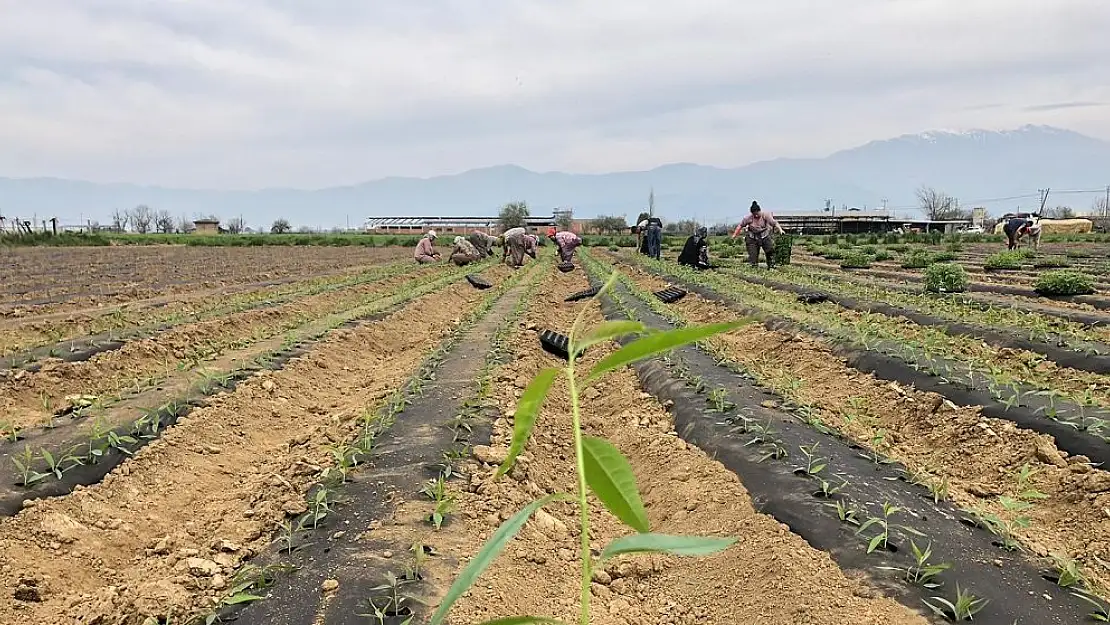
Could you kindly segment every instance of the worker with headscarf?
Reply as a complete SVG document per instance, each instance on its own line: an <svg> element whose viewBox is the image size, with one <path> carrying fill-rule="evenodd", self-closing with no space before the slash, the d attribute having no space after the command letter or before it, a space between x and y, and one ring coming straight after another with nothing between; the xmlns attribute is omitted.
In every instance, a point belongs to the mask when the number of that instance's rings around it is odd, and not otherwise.
<svg viewBox="0 0 1110 625"><path fill-rule="evenodd" d="M703 227L698 227L694 235L690 236L687 240L681 253L678 258L678 263L696 269L709 269L710 267L708 256L707 228Z"/></svg>
<svg viewBox="0 0 1110 625"><path fill-rule="evenodd" d="M440 254L434 250L434 242L437 237L435 230L430 230L420 240L417 245L414 254L415 261L422 264L436 262L440 260Z"/></svg>
<svg viewBox="0 0 1110 625"><path fill-rule="evenodd" d="M766 256L768 269L773 268L773 242L772 233L785 234L781 227L771 214L763 212L757 201L753 201L750 208L750 214L743 219L737 227L732 236L734 240L742 232L746 232L745 239L749 264L753 267L758 266L759 253L762 248Z"/></svg>
<svg viewBox="0 0 1110 625"><path fill-rule="evenodd" d="M495 247L500 245L500 239L479 230L475 230L466 238L483 257L493 255Z"/></svg>
<svg viewBox="0 0 1110 625"><path fill-rule="evenodd" d="M511 254L510 266L519 267L523 265L523 258L526 253L534 259L536 259L538 238L533 235L528 235L524 227L516 227L508 230L502 235L503 245L503 254L502 259L503 263Z"/></svg>
<svg viewBox="0 0 1110 625"><path fill-rule="evenodd" d="M1039 222L1039 217L1035 215L1031 215L1027 217L1016 216L1008 220L1002 228L1007 237L1008 250L1016 250L1018 243L1024 236L1029 236L1033 242L1035 249L1039 248L1039 243L1041 231L1041 226Z"/></svg>
<svg viewBox="0 0 1110 625"><path fill-rule="evenodd" d="M481 259L482 257L478 250L468 241L463 236L456 236L453 241L454 247L449 258L452 262L458 266L463 266Z"/></svg>
<svg viewBox="0 0 1110 625"><path fill-rule="evenodd" d="M547 233L550 240L555 243L558 249L558 255L561 263L568 263L572 262L575 250L582 244L581 238L573 232L567 231L558 231L554 228L549 228Z"/></svg>

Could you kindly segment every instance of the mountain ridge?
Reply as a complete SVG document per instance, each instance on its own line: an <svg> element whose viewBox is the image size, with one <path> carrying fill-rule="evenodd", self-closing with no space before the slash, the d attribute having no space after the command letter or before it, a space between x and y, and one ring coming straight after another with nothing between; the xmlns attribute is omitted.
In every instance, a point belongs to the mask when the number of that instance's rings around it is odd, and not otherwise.
<svg viewBox="0 0 1110 625"><path fill-rule="evenodd" d="M684 162L662 164L647 170L597 173L537 172L511 163L428 177L391 176L348 185L311 189L273 188L242 190L179 189L129 183L98 183L54 177L0 178L0 209L6 217L58 216L62 223L76 223L79 218L106 221L112 210L142 204L184 215L215 214L226 218L240 215L257 228L281 216L299 225L328 227L359 224L368 216L435 215L453 216L493 214L505 202L525 199L538 215L558 206L572 206L579 217L621 213L631 219L645 206L649 189L654 189L658 211L667 219L694 218L709 222L737 219L753 198L772 210L790 212L820 210L828 197L837 205L875 207L885 199L891 207L913 207L915 189L926 184L961 198L1004 197L1029 194L1040 188L1092 189L1110 184L1110 142L1062 128L1028 125L1010 130L929 131L872 141L818 158L776 158L730 168ZM1090 207L1077 201L1073 207L1082 212ZM1009 210L1017 206L1002 205L988 209Z"/></svg>

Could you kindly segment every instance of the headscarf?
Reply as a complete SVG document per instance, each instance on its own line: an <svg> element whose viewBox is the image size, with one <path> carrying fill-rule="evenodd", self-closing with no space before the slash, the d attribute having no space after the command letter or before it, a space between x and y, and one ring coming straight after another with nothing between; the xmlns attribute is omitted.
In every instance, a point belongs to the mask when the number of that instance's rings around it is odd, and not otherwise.
<svg viewBox="0 0 1110 625"><path fill-rule="evenodd" d="M708 231L706 227L699 227L696 229L695 236L700 239L703 239L707 237Z"/></svg>
<svg viewBox="0 0 1110 625"><path fill-rule="evenodd" d="M433 230L429 230L426 236L432 239L436 239L437 235L435 231Z"/></svg>
<svg viewBox="0 0 1110 625"><path fill-rule="evenodd" d="M761 211L761 208L757 201L753 201L751 205L750 210L752 213Z"/></svg>
<svg viewBox="0 0 1110 625"><path fill-rule="evenodd" d="M461 244L464 240L464 237L460 236L456 236L453 241L456 246Z"/></svg>
<svg viewBox="0 0 1110 625"><path fill-rule="evenodd" d="M547 236L549 237L553 237L556 233L556 228L554 227L549 227L547 230Z"/></svg>

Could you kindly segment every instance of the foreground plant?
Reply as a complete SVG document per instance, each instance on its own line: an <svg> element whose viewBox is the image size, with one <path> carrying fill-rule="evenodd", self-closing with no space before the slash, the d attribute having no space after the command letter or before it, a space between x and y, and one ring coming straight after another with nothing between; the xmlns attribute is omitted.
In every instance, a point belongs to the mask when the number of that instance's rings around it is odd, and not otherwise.
<svg viewBox="0 0 1110 625"><path fill-rule="evenodd" d="M931 597L935 603L923 601L934 613L950 621L958 622L973 620L974 615L981 611L989 601L978 597L971 593L963 591L957 583L956 592L956 598L954 602L942 597Z"/></svg>
<svg viewBox="0 0 1110 625"><path fill-rule="evenodd" d="M475 582L535 512L552 501L575 500L580 516L580 598L579 625L589 625L591 586L592 573L610 559L623 554L658 552L689 556L708 555L728 548L736 539L652 534L630 464L617 448L607 440L585 435L582 430L578 389L595 382L607 373L633 363L741 326L744 321L684 328L663 332L653 332L625 345L596 364L581 379L577 370L579 356L590 346L625 336L646 334L646 327L635 321L608 321L583 334L578 329L588 307L584 307L570 330L567 366L562 369L549 368L538 373L521 396L514 418L514 432L507 458L495 474L498 479L511 469L516 458L525 448L544 400L558 376L565 375L569 388L577 483L574 495L558 493L533 501L503 523L460 574L429 621L429 625L441 625L452 606ZM587 489L615 516L638 533L617 539L605 546L597 559L591 554ZM557 624L561 621L535 616L519 616L485 623ZM608 291L619 277L614 271L598 296Z"/></svg>

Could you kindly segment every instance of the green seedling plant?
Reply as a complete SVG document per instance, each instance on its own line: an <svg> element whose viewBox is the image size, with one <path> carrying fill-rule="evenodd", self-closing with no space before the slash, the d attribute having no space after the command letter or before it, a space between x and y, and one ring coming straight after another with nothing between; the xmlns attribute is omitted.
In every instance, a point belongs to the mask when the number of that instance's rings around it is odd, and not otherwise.
<svg viewBox="0 0 1110 625"><path fill-rule="evenodd" d="M447 492L446 479L450 476L449 467L446 472L440 474L437 478L426 483L421 492L432 500L435 506L432 512L428 515L427 519L437 530L441 528L446 518L455 509L455 496Z"/></svg>
<svg viewBox="0 0 1110 625"><path fill-rule="evenodd" d="M10 443L17 443L22 437L20 428L11 423L3 420L0 424L0 439L6 440Z"/></svg>
<svg viewBox="0 0 1110 625"><path fill-rule="evenodd" d="M870 538L867 548L869 554L879 548L888 549L891 530L896 529L908 534L919 536L924 535L915 529L905 525L892 523L891 518L904 509L884 501L881 517L870 517L862 523L856 533L860 535L871 527L878 527L881 531L876 535Z"/></svg>
<svg viewBox="0 0 1110 625"><path fill-rule="evenodd" d="M25 446L21 453L12 457L12 461L20 477L20 486L29 487L40 481L45 479L51 474L39 472L33 468L35 456L29 447Z"/></svg>
<svg viewBox="0 0 1110 625"><path fill-rule="evenodd" d="M837 475L836 477L840 482L838 485L822 478L818 478L820 483L820 489L815 494L822 498L831 499L840 494L849 483L843 476Z"/></svg>
<svg viewBox="0 0 1110 625"><path fill-rule="evenodd" d="M911 539L911 553L914 559L914 565L907 567L878 567L882 569L902 572L905 580L909 583L932 589L939 588L942 584L937 578L941 573L951 568L951 563L934 563L930 562L932 554L931 543L922 549Z"/></svg>
<svg viewBox="0 0 1110 625"><path fill-rule="evenodd" d="M1053 557L1056 582L1059 587L1064 588L1070 588L1078 586L1085 585L1086 580L1078 563L1075 559L1061 555L1054 555Z"/></svg>
<svg viewBox="0 0 1110 625"><path fill-rule="evenodd" d="M800 446L800 450L805 458L805 464L795 467L793 471L796 475L810 477L817 477L827 467L827 461L824 457L819 457L816 453L819 443L813 443L812 445L804 446Z"/></svg>
<svg viewBox="0 0 1110 625"><path fill-rule="evenodd" d="M1094 595L1084 590L1079 590L1070 593L1090 605L1095 610L1087 615L1097 622L1103 622L1110 623L1110 608Z"/></svg>
<svg viewBox="0 0 1110 625"><path fill-rule="evenodd" d="M300 529L304 529L310 527L314 529L318 528L319 524L333 511L334 495L330 488L324 485L320 485L313 493L308 501L309 509L298 523Z"/></svg>
<svg viewBox="0 0 1110 625"><path fill-rule="evenodd" d="M824 504L834 510L840 522L859 527L860 523L858 516L858 509L849 502L840 500L835 502Z"/></svg>
<svg viewBox="0 0 1110 625"><path fill-rule="evenodd" d="M583 434L579 398L580 388L594 383L607 373L636 362L741 326L743 322L684 327L668 331L648 333L642 324L629 320L607 321L586 332L579 331L583 317L590 307L584 306L571 328L567 365L561 369L543 369L530 383L519 400L514 419L514 432L507 458L494 475L499 479L507 473L526 446L543 402L557 378L565 377L569 394L577 485L573 494L552 494L530 503L503 523L457 577L430 620L428 625L442 625L453 605L469 589L536 511L554 501L575 501L579 516L580 572L579 625L590 625L591 573L610 559L623 554L652 552L691 556L706 555L727 549L736 539L726 538L665 535L651 532L646 512L629 462L611 442ZM636 532L604 545L596 560L590 546L590 517L587 497L590 492L618 519ZM622 337L642 335L599 361L582 377L578 372L579 356L589 347ZM520 616L486 623L561 623L552 619L533 616ZM602 297L619 278L613 271L609 279L599 292Z"/></svg>
<svg viewBox="0 0 1110 625"><path fill-rule="evenodd" d="M722 387L713 390L708 396L708 400L714 411L720 413L726 413L735 408L735 404L728 400L728 390Z"/></svg>
<svg viewBox="0 0 1110 625"><path fill-rule="evenodd" d="M406 614L409 610L407 603L411 599L400 591L403 587L413 582L388 571L385 583L370 589L371 595L367 600L369 611L357 615L367 618L373 618L381 625L393 618ZM411 616L400 625L406 625L412 622L414 617Z"/></svg>
<svg viewBox="0 0 1110 625"><path fill-rule="evenodd" d="M1049 496L1036 489L1031 483L1032 478L1042 470L1034 468L1028 463L1025 463L1017 473L1016 476L1018 489L1018 498L1026 501L1035 500L1047 499Z"/></svg>
<svg viewBox="0 0 1110 625"><path fill-rule="evenodd" d="M988 600L979 598L972 593L963 591L957 583L955 603L943 597L931 597L933 603L923 599L923 603L939 616L953 622L972 621L975 614L979 613L987 604Z"/></svg>

